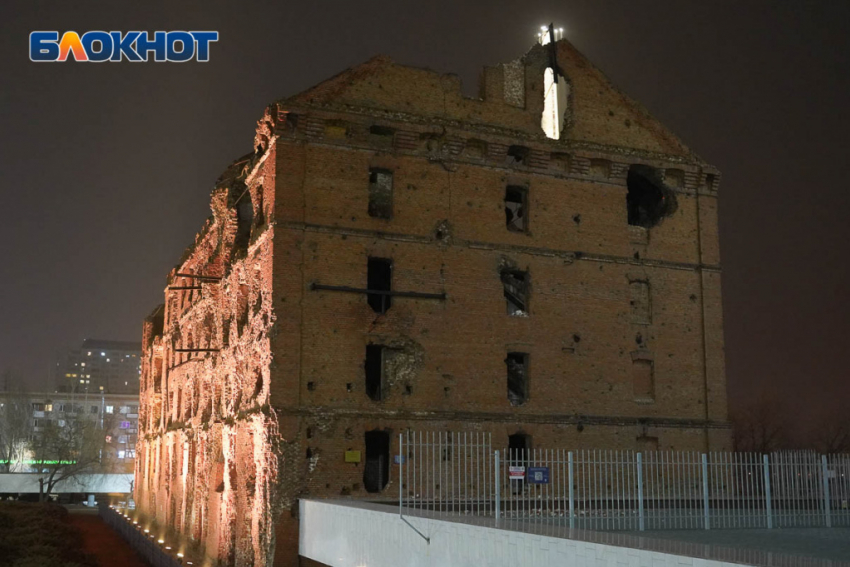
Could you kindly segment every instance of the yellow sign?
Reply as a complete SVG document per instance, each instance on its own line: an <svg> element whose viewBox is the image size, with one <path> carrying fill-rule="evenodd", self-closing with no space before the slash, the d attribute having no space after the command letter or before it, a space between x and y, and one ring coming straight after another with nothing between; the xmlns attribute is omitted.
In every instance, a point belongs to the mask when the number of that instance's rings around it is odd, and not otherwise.
<svg viewBox="0 0 850 567"><path fill-rule="evenodd" d="M345 451L345 462L350 463L361 463L361 451Z"/></svg>

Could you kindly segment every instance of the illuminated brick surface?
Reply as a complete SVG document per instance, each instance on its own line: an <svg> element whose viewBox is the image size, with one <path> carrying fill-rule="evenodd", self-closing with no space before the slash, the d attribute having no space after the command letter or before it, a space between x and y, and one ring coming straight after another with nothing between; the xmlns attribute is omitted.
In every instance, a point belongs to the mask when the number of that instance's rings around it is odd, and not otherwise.
<svg viewBox="0 0 850 567"><path fill-rule="evenodd" d="M372 495L364 489L365 431L389 431L393 455L398 433L407 430L492 431L496 446L506 446L509 434L524 432L536 448L677 449L728 449L717 217L718 174L636 103L619 91L566 41L557 42L557 60L569 86L568 108L562 140L547 140L540 127L546 48L537 45L518 63L484 69L480 99L463 97L457 77L403 66L380 56L268 108L258 124L253 153L237 161L224 173L212 195L212 215L169 278L164 304L145 321L136 498L139 510L228 565L297 565L297 498L302 495L389 499L398 494L392 464L386 489ZM649 230L627 224L627 174L636 163L653 167L677 206ZM363 293L312 288L316 285L365 289L368 257L393 259L392 291L445 295L445 299L395 296L386 314L375 313ZM500 272L506 269L528 273L528 309L519 316L508 316ZM528 353L527 400L516 406L508 400L505 358L509 352ZM366 395L365 353L367 344L384 345L393 356L384 368L382 400ZM370 170L392 171L391 219L369 215ZM507 230L504 198L507 185L527 188L525 231ZM362 463L346 462L345 451L361 451ZM199 274L217 279L199 280L177 274Z"/></svg>

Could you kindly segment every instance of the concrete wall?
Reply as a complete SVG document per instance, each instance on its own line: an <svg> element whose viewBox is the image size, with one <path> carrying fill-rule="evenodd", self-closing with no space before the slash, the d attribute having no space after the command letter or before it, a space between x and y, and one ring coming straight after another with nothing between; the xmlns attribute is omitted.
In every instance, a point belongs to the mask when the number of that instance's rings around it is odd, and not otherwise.
<svg viewBox="0 0 850 567"><path fill-rule="evenodd" d="M586 541L582 541L425 518L408 518L418 529L431 538L430 545L402 521L392 507L383 511L333 502L302 500L300 504L300 555L308 559L332 567L395 567L402 565L413 567L461 567L486 565L490 567L595 567L628 565L638 567L731 567L730 563Z"/></svg>

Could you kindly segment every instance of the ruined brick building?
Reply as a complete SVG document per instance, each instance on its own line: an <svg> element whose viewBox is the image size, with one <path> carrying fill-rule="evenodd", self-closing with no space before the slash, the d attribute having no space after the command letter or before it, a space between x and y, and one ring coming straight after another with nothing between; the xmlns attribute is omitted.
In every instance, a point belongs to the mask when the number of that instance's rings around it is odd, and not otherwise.
<svg viewBox="0 0 850 567"><path fill-rule="evenodd" d="M268 107L258 124L252 152L230 165L212 192L212 215L167 281L164 303L144 322L140 441L138 445L136 499L139 511L229 565L289 565L297 563L296 499L301 495L389 499L397 495L391 462L398 432L407 430L491 431L496 446L529 447L716 450L728 448L717 220L718 171L699 158L637 103L625 95L566 41L536 46L514 62L483 69L479 97L464 97L457 77L376 58Z"/></svg>

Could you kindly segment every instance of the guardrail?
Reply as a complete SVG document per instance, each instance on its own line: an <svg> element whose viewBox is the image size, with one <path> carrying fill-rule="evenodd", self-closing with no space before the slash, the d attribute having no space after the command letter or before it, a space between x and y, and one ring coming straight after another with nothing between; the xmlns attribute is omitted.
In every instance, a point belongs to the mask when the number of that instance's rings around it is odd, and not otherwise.
<svg viewBox="0 0 850 567"><path fill-rule="evenodd" d="M492 450L489 433L408 432L399 436L399 510L421 510L439 514L467 514L546 523L584 529L631 531L680 529L820 527L850 526L850 455L819 455L813 452L780 452L764 455L754 453L658 451L649 452L548 449L520 449Z"/></svg>

